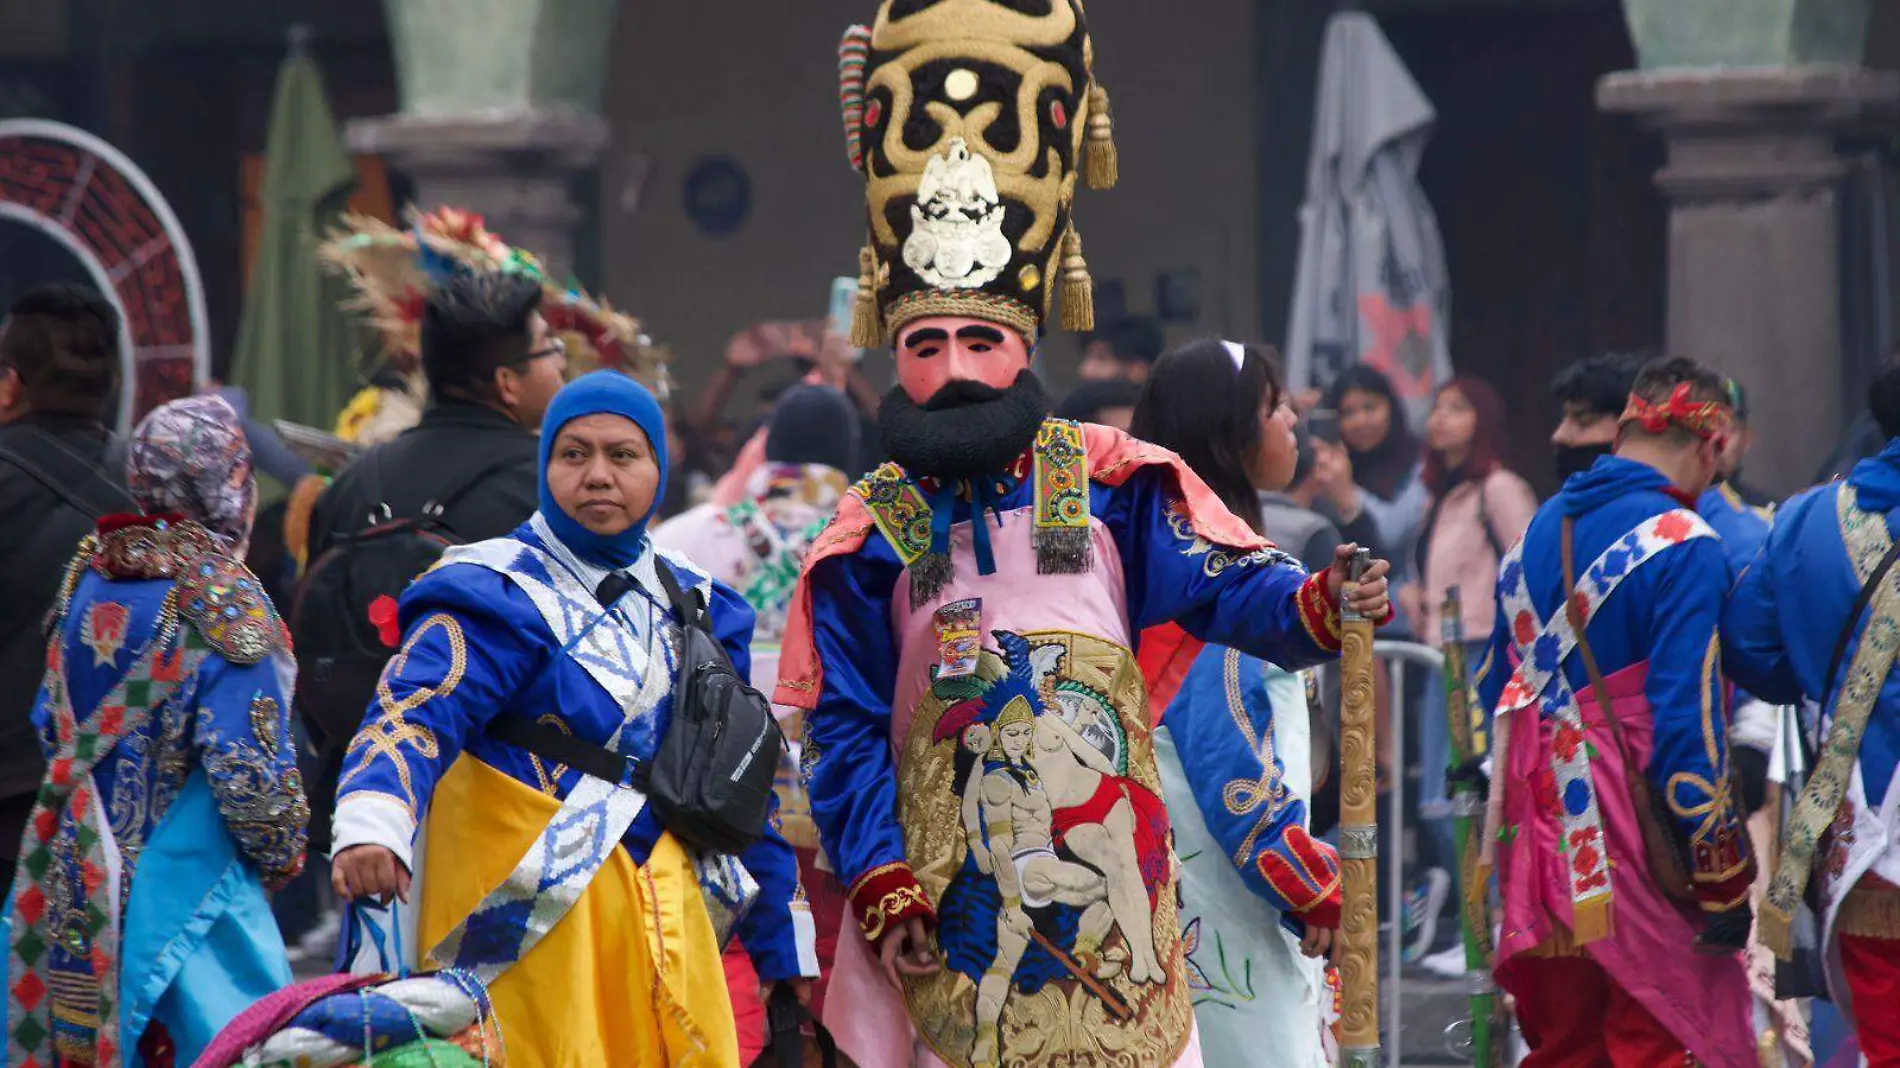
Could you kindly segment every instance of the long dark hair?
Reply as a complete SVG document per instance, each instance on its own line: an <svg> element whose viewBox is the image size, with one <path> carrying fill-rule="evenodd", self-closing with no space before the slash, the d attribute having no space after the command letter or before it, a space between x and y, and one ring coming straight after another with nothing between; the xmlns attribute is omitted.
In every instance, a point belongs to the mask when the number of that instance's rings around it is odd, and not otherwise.
<svg viewBox="0 0 1900 1068"><path fill-rule="evenodd" d="M1370 450L1358 451L1348 447L1355 481L1362 488L1380 498L1390 500L1397 495L1418 461L1419 445L1410 428L1404 407L1388 377L1376 368L1365 364L1354 364L1340 373L1326 393L1325 407L1338 411L1345 393L1355 391L1375 394L1386 399L1390 412L1388 431L1384 439Z"/></svg>
<svg viewBox="0 0 1900 1068"><path fill-rule="evenodd" d="M1277 406L1284 389L1277 355L1271 348L1246 345L1239 366L1226 346L1217 339L1198 339L1165 353L1153 365L1132 418L1133 435L1176 452L1234 514L1263 534L1259 497L1248 474L1248 459L1261 444L1260 413L1268 400Z"/></svg>
<svg viewBox="0 0 1900 1068"><path fill-rule="evenodd" d="M1455 389L1475 411L1474 433L1464 461L1455 469L1447 469L1443 456L1436 450L1428 449L1422 475L1426 488L1435 495L1441 495L1459 482L1482 479L1503 466L1502 453L1507 440L1505 407L1500 396L1489 384L1473 376L1459 375L1439 387L1436 397Z"/></svg>

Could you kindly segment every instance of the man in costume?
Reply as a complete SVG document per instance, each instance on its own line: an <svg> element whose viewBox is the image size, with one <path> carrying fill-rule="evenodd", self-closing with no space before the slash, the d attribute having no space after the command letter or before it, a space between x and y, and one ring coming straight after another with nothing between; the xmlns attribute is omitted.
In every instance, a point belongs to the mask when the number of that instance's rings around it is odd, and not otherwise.
<svg viewBox="0 0 1900 1068"><path fill-rule="evenodd" d="M127 483L141 513L107 516L83 542L64 575L35 720L49 768L30 821L8 907L6 1063L14 1068L84 1065L166 1068L191 1064L217 1031L252 1002L290 983L289 963L265 893L294 877L303 867L308 810L287 724L295 669L282 624L257 579L239 561L249 539L256 497L249 450L235 412L218 397L195 397L162 406L141 422L131 446Z"/></svg>
<svg viewBox="0 0 1900 1068"><path fill-rule="evenodd" d="M1900 683L1893 671L1900 612L1892 563L1900 534L1900 360L1889 359L1870 388L1871 409L1890 442L1880 454L1857 463L1848 478L1797 494L1779 509L1764 550L1742 575L1724 614L1726 665L1738 683L1767 700L1790 703L1804 698L1821 704L1826 735L1790 820L1761 911L1760 938L1784 957L1791 950L1791 920L1811 881L1817 885L1831 997L1855 1022L1863 1055L1875 1066L1900 1066L1900 854Z"/></svg>
<svg viewBox="0 0 1900 1068"><path fill-rule="evenodd" d="M593 768L651 759L672 720L678 631L658 568L708 598L714 629L739 673L746 672L753 614L738 595L677 556L655 553L645 529L666 480L666 434L660 408L649 391L619 372L599 371L566 386L550 406L542 439L540 509L511 535L453 549L402 595L400 621L407 637L346 757L337 807L333 882L340 896L417 898L416 944L438 963L470 970L487 982L513 1058L539 1066L728 1064L737 1061L733 1019L719 959L720 944L736 928L764 980L799 982L817 971L792 851L773 830L738 858L693 854L668 832L625 773L615 782L564 765L547 736L588 742Z"/></svg>
<svg viewBox="0 0 1900 1068"><path fill-rule="evenodd" d="M1620 424L1614 453L1567 480L1500 567L1497 619L1479 685L1482 698L1498 711L1491 828L1504 915L1497 976L1516 998L1533 1068L1584 1063L1629 1066L1686 1063L1755 1065L1744 968L1736 955L1749 931L1748 894L1755 866L1730 790L1727 719L1717 631L1730 569L1714 530L1691 509L1716 472L1729 419L1723 380L1693 362L1679 359L1649 363L1638 376Z"/></svg>
<svg viewBox="0 0 1900 1068"><path fill-rule="evenodd" d="M871 241L863 251L853 343L895 345L899 383L883 401L879 429L894 461L857 484L813 549L788 616L777 701L809 711L805 767L814 816L858 927L842 935L824 1016L844 1051L867 1067L1200 1063L1176 902L1176 871L1134 635L1151 624L1177 619L1197 635L1299 668L1337 653L1341 596L1375 618L1389 615L1382 562L1344 594L1344 564L1313 576L1238 521L1176 456L1110 429L1053 420L1028 354L1060 294L1065 327L1090 327L1089 281L1069 209L1080 167L1097 188L1115 179L1106 94L1091 78L1090 43L1080 2L1060 0L1038 11L998 0L886 3L872 29L852 28L841 47L848 148L867 180ZM1321 888L1339 879L1331 851L1311 847L1297 861Z"/></svg>

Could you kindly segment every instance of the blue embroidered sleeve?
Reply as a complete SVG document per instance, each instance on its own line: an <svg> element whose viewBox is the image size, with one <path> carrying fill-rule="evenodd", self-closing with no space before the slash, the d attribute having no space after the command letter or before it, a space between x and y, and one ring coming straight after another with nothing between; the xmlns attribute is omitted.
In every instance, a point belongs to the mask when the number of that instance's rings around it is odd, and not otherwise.
<svg viewBox="0 0 1900 1068"><path fill-rule="evenodd" d="M547 629L531 602L504 577L477 565L465 564L437 568L413 584L400 599L405 638L401 651L387 664L376 697L347 752L339 781L335 850L361 844L383 845L408 864L412 837L439 778L456 759L468 739L502 709L550 653Z"/></svg>
<svg viewBox="0 0 1900 1068"><path fill-rule="evenodd" d="M832 865L854 900L863 899L858 920L869 937L876 939L887 920L916 907L896 806L896 778L889 737L897 657L889 627L890 600L900 572L894 557L883 559L875 542L857 553L823 560L804 579L812 585L813 639L825 669L820 693L808 721L802 768L814 818ZM880 908L887 896L896 908Z"/></svg>
<svg viewBox="0 0 1900 1068"><path fill-rule="evenodd" d="M1263 662L1234 650L1209 647L1198 658L1164 719L1203 820L1251 891L1296 920L1333 928L1339 924L1341 883L1337 858L1330 847L1311 838L1306 829L1307 805L1285 781L1285 767L1275 746L1273 709Z"/></svg>
<svg viewBox="0 0 1900 1068"><path fill-rule="evenodd" d="M310 812L298 767L288 720L294 665L288 652L280 649L258 662L242 666L212 654L200 670L194 731L197 753L225 824L245 857L256 865L267 888L278 889L303 870L306 851L306 833Z"/></svg>
<svg viewBox="0 0 1900 1068"><path fill-rule="evenodd" d="M1627 581L1655 581L1654 604L1667 607L1655 614L1644 692L1651 709L1654 737L1648 772L1691 849L1691 863L1705 910L1721 911L1747 892L1746 882L1738 879L1749 858L1729 789L1729 725L1718 635L1729 566L1719 540L1698 539L1683 544Z"/></svg>
<svg viewBox="0 0 1900 1068"><path fill-rule="evenodd" d="M1172 473L1156 466L1136 473L1120 487L1095 486L1094 509L1121 546L1130 620L1135 631L1172 621L1208 643L1234 647L1293 671L1336 657L1338 613L1313 595L1323 582L1308 583L1309 575L1294 558L1276 549L1248 552L1213 544L1193 531Z"/></svg>

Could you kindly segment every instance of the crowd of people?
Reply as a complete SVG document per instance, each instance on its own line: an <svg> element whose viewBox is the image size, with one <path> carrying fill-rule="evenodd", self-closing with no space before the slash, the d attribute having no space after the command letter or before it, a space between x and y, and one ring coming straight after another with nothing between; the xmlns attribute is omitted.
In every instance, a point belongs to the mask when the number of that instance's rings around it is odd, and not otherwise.
<svg viewBox="0 0 1900 1068"><path fill-rule="evenodd" d="M1899 762L1900 356L1881 368L1869 397L1882 448L1772 510L1740 478L1750 439L1742 387L1692 360L1610 352L1568 367L1552 384L1561 490L1544 502L1509 461L1531 433L1479 377L1442 381L1418 427L1381 369L1352 365L1318 394L1295 394L1272 347L1208 338L1169 348L1151 320L1095 323L1072 193L1115 184L1112 119L1075 1L971 27L893 3L846 37L842 101L871 221L848 314L745 328L690 406L672 391L661 354L626 315L561 285L464 211L415 214L404 231L361 220L324 248L383 335L383 360L327 440L290 449L224 386L156 407L121 441L104 422L119 383L117 312L84 286L46 285L14 301L0 330L0 542L12 567L0 646L0 843L7 864L3 1027L7 1066L740 1065L836 1055L863 1068L1102 1064L1316 1068L1341 1061L1339 950L1349 927L1340 865L1369 847L1340 817L1336 661L1350 620L1466 654L1473 676L1442 687L1376 686L1379 780L1418 776L1415 835L1387 835L1413 862L1407 958L1424 972L1467 973L1447 903L1495 897L1495 949L1470 979L1505 990L1529 1066L1814 1065L1830 1010L1868 1065L1900 1066L1900 830L1891 788ZM1038 343L1056 327L1084 334L1079 384L1053 398ZM1455 758L1449 707L1470 691L1478 754ZM1454 783L1489 801L1455 827L1444 799ZM297 982L291 966L335 950L337 973ZM1017 114L1003 148L969 115ZM289 488L261 509L257 470ZM978 76L1006 52L1021 78Z"/></svg>

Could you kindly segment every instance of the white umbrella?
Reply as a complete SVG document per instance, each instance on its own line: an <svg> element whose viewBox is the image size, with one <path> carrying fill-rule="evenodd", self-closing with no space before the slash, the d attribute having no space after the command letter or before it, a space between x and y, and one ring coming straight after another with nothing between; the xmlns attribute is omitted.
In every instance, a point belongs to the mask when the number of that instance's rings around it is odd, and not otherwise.
<svg viewBox="0 0 1900 1068"><path fill-rule="evenodd" d="M1417 168L1435 121L1435 112L1370 15L1358 11L1332 15L1325 34L1305 198L1300 211L1302 237L1287 348L1289 382L1294 389L1326 388L1343 368L1362 361L1389 374L1415 425L1429 407L1433 388L1452 374L1448 346L1449 289L1442 243L1432 211L1416 181Z"/></svg>

